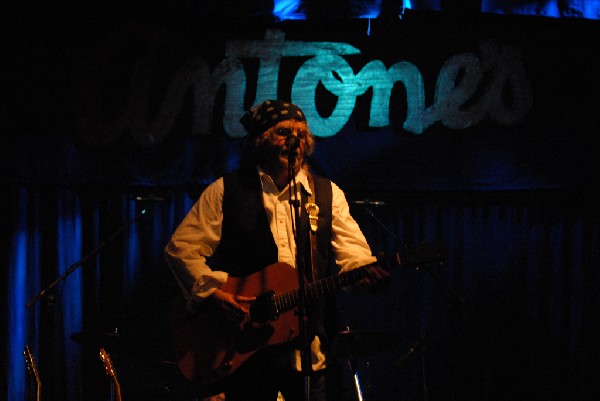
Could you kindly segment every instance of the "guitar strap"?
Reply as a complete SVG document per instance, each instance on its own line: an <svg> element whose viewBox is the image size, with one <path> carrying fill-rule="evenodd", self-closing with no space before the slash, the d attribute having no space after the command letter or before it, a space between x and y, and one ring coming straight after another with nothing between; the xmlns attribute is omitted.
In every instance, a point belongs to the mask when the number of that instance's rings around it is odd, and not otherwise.
<svg viewBox="0 0 600 401"><path fill-rule="evenodd" d="M310 189L310 193L307 198L307 202L305 206L308 215L309 227L311 266L311 275L312 281L316 281L318 278L318 273L320 270L318 265L317 238L316 234L318 226L318 218L319 208L315 201L315 190L313 177L309 172L307 175Z"/></svg>

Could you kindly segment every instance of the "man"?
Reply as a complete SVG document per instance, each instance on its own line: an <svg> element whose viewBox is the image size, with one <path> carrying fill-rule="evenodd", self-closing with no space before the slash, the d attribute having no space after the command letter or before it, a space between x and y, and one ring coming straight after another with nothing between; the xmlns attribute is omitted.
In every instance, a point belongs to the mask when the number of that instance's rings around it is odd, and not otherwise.
<svg viewBox="0 0 600 401"><path fill-rule="evenodd" d="M310 174L305 162L314 149L314 138L308 127L304 113L294 104L278 100L270 100L262 103L243 116L241 121L253 139L252 157L241 163L240 169L219 179L207 187L173 235L165 250L166 256L187 300L192 304L212 302L232 322L249 321L249 306L257 298L225 290L227 281L237 277L252 277L266 267L280 262L296 268L302 267L309 280L327 277L330 255L334 257L338 270L346 271L365 266L366 276L352 286L356 288L368 288L385 281L389 276L386 270L380 268L355 220L350 216L348 204L342 191L331 181ZM287 401L304 400L306 388L310 388L311 401L325 401L325 369L327 365L327 347L332 339L327 332L326 305L319 301L307 305L305 335L283 344L270 345L257 351L222 383L227 401L275 401L279 391ZM306 204L318 206L309 209L317 219L309 219ZM302 343L307 352L301 354Z"/></svg>

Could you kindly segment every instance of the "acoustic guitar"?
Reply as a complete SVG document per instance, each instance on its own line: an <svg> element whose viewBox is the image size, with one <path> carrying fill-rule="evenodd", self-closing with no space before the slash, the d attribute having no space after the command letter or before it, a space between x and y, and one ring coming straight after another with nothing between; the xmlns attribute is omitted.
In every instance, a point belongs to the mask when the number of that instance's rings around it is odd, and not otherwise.
<svg viewBox="0 0 600 401"><path fill-rule="evenodd" d="M249 358L259 350L265 347L290 342L299 336L298 307L300 293L297 272L293 267L285 263L276 263L246 277L229 277L221 289L241 296L256 296L257 298L250 306L250 317L237 325L225 320L222 310L211 302L204 302L194 312L190 312L186 302L182 296L174 298L171 311L171 326L175 356L179 370L186 379L205 385L217 383L233 373ZM334 290L349 286L360 281L367 276L368 265L321 279L304 285L304 299L311 302ZM422 266L427 263L444 261L448 250L441 244L436 243L409 250L401 255L396 254L393 260L399 266Z"/></svg>
<svg viewBox="0 0 600 401"><path fill-rule="evenodd" d="M35 401L41 401L41 388L42 386L38 370L35 359L28 345L26 345L24 352L25 362L27 367L27 371L30 377L32 377L35 381L36 388L35 397Z"/></svg>
<svg viewBox="0 0 600 401"><path fill-rule="evenodd" d="M114 401L122 401L120 384L119 382L109 354L108 354L104 348L100 348L99 356L105 368L106 375L111 379L112 386L114 390Z"/></svg>

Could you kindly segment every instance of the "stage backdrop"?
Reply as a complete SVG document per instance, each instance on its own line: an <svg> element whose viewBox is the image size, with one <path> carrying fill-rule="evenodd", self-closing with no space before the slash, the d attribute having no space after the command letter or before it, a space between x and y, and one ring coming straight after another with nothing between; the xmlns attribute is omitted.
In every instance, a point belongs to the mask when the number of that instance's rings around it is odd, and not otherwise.
<svg viewBox="0 0 600 401"><path fill-rule="evenodd" d="M23 399L26 392L23 346L30 344L38 358L47 400L105 399L108 386L97 357L98 346L105 343L115 355L128 399L188 399L189 389L173 368L168 324L169 300L176 289L162 256L162 247L206 184L237 166L246 137L238 121L244 110L267 98L288 99L306 111L311 129L317 137L317 149L310 162L315 172L332 178L345 191L374 251L397 252L409 245L440 240L449 245L448 261L425 270L395 269L391 286L379 295L340 295L340 326L400 334L400 340L382 354L364 355L359 364L370 399L473 399L591 399L598 395L595 376L599 369L599 229L598 122L600 71L597 53L598 22L499 16L460 17L436 13L405 13L401 19L346 19L323 21L216 20L198 19L196 14L122 16L109 13L23 17L10 26L2 131L3 173L2 281L6 283L3 299L3 377L8 399ZM26 302L63 273L69 275L47 296L27 307ZM342 398L354 399L347 372L343 372Z"/></svg>
<svg viewBox="0 0 600 401"><path fill-rule="evenodd" d="M291 99L306 111L310 127L320 141L311 163L316 170L337 180L345 189L384 192L403 190L464 190L597 188L596 157L598 150L599 61L594 56L598 21L553 20L530 17L491 16L459 20L443 14L406 14L401 19L383 20L360 19L270 24L259 21L197 20L171 16L156 22L86 16L49 25L22 27L12 43L15 55L6 61L15 75L9 75L8 120L20 125L2 136L10 139L7 163L12 182L79 185L202 185L237 165L240 144L245 134L238 118L252 105L269 98Z"/></svg>

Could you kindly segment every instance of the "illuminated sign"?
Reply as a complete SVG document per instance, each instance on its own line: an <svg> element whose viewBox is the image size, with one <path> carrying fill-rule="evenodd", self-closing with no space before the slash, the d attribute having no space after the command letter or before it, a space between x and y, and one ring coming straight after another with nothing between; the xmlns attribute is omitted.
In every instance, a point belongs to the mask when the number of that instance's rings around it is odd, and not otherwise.
<svg viewBox="0 0 600 401"><path fill-rule="evenodd" d="M232 40L226 43L225 57L210 71L208 62L200 57L189 58L174 75L168 86L156 116L149 121L148 116L152 72L155 65L155 54L148 54L139 62L134 75L128 102L121 121L111 125L112 129L128 126L136 142L142 145L152 145L162 142L175 122L190 86L193 92L192 119L192 135L206 135L211 133L216 94L220 88L225 88L223 126L227 135L233 138L240 138L247 135L238 120L245 110L244 101L247 85L247 76L242 59L259 59L254 105L264 100L277 98L281 59L287 57L302 57L307 59L295 73L291 89L291 100L305 111L311 130L316 136L329 137L339 132L347 122L355 109L357 98L373 88L368 123L370 127L384 127L390 124L390 98L394 85L401 84L405 87L407 112L403 127L409 133L420 134L437 121L450 129L466 129L488 118L501 125L513 125L523 120L532 107L532 92L519 49L509 45L500 48L493 40L480 43L481 57L469 52L451 56L439 70L432 105L426 105L424 80L417 66L407 61L399 61L388 68L379 60L368 61L356 74L344 57L361 55L360 50L346 43L286 41L284 33L278 30L268 30L263 40ZM325 117L320 115L317 109L317 87L320 84L338 99L331 114ZM109 137L96 132L95 140ZM89 123L85 129L93 129Z"/></svg>

